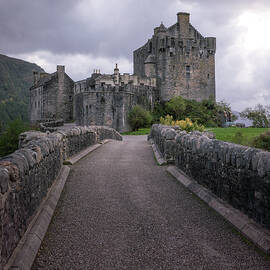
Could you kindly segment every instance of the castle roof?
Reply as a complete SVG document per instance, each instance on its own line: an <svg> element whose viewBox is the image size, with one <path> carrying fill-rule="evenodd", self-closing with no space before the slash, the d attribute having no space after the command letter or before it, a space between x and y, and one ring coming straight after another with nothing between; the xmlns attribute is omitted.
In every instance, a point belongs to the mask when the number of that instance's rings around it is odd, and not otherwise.
<svg viewBox="0 0 270 270"><path fill-rule="evenodd" d="M30 87L30 90L35 88L40 87L45 85L54 79L57 79L58 77L58 73L56 70L56 72L49 74L50 73L46 73L46 76L42 77L41 76L38 80L36 85L35 83L34 85ZM73 82L73 80L65 73L64 73L67 78Z"/></svg>
<svg viewBox="0 0 270 270"><path fill-rule="evenodd" d="M57 72L55 72L51 74L45 74L47 75L41 78L39 78L39 81L38 79L37 84L33 85L30 89L34 89L36 88L44 85L48 82L52 80L52 78L56 76L57 74Z"/></svg>
<svg viewBox="0 0 270 270"><path fill-rule="evenodd" d="M107 74L99 74L101 75L97 77L96 80L112 80L113 79L113 75Z"/></svg>
<svg viewBox="0 0 270 270"><path fill-rule="evenodd" d="M167 29L161 21L160 27L159 25L158 30L160 32L166 32L167 30Z"/></svg>

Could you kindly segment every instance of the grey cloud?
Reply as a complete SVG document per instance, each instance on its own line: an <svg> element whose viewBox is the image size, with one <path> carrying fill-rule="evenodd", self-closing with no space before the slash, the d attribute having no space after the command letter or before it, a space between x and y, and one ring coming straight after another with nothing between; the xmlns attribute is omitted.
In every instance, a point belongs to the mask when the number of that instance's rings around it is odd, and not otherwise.
<svg viewBox="0 0 270 270"><path fill-rule="evenodd" d="M260 77L259 84L254 82L250 85L240 84L234 79L241 69L245 69L245 63L240 54L232 52L235 40L242 29L235 25L235 19L246 10L263 10L270 9L270 0L171 0L112 0L108 1L102 0L97 1L91 0L59 0L55 1L49 0L0 0L0 53L9 54L30 54L37 51L48 51L52 54L58 55L75 54L90 54L94 57L117 58L121 57L132 61L132 51L145 43L153 35L153 28L163 21L166 27L176 22L176 13L180 11L187 11L191 13L191 23L205 36L217 36L217 52L216 56L217 68L217 97L224 98L236 106L241 98L251 100L254 96L254 91L263 91L267 97L267 90L270 84L268 77L268 71L263 59L259 57L251 58L251 63L261 66L261 70L255 77ZM82 8L77 8L82 4Z"/></svg>
<svg viewBox="0 0 270 270"><path fill-rule="evenodd" d="M252 0L238 1L227 0L223 1L216 1L212 0L200 1L155 0L157 1L145 0L101 1L103 5L95 5L93 0L86 2L84 11L89 17L85 20L81 20L82 13L76 8L86 1L66 0L53 1L49 0L38 1L24 0L0 0L0 20L1 48L5 53L27 53L39 50L46 50L56 53L90 53L105 56L121 56L130 57L132 50L140 46L150 38L153 32L153 28L163 21L168 24L176 22L176 13L191 3L196 4L192 9L192 22L203 35L218 35L231 19L245 7L256 4ZM232 31L225 31L224 43L233 37ZM170 7L175 8L174 13L168 11ZM265 3L269 1L254 1L258 3ZM223 40L219 43L223 44Z"/></svg>

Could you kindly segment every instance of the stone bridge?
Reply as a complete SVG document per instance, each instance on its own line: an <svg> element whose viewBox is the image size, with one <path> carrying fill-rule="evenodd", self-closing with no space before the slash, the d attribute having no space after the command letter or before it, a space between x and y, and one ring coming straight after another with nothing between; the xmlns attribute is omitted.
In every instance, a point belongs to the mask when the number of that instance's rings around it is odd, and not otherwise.
<svg viewBox="0 0 270 270"><path fill-rule="evenodd" d="M1 262L0 269L144 269L270 269L269 257L260 250L268 251L268 228L265 220L260 223L252 217L250 219L240 211L232 208L226 198L220 199L211 192L211 187L207 189L190 177L188 170L179 170L180 164L174 145L180 138L175 138L178 132L168 128L153 127L151 135L154 144L155 156L146 136L123 136L122 142L120 135L111 129L101 128L80 128L71 132L63 131L39 138L38 142L30 144L34 137L23 136L20 151L0 161L1 189ZM27 185L21 182L30 180L30 184L26 192L32 192L32 198L25 202L26 198L19 188ZM25 156L30 153L28 162L34 156L32 164L27 167L22 160L23 152ZM240 229L249 225L246 235L256 246L244 237L245 231ZM59 176L54 182L50 180L55 178L55 171L59 171ZM161 166L156 164L162 160L169 165ZM8 186L4 186L4 175L8 181ZM44 183L45 178L51 181L51 185ZM62 167L58 160L66 165ZM178 169L170 164L177 164ZM32 210L24 209L25 205Z"/></svg>

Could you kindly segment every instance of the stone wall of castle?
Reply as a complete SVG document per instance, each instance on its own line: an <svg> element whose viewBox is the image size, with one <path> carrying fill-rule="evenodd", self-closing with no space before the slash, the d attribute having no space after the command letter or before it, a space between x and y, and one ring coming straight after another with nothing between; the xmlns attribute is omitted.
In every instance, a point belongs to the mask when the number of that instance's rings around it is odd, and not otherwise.
<svg viewBox="0 0 270 270"><path fill-rule="evenodd" d="M151 86L139 85L135 86L131 84L120 86L113 86L105 84L99 86L97 85L95 89L79 93L74 96L75 108L75 113L76 123L79 125L105 125L116 129L121 132L127 131L129 130L128 119L128 113L134 105L138 104L149 110L153 109L154 104L158 97L158 93L156 88Z"/></svg>
<svg viewBox="0 0 270 270"><path fill-rule="evenodd" d="M65 121L69 121L73 119L73 89L74 83L72 79L65 73L65 66L57 66L57 72L50 74L40 74L39 76L34 71L34 85L30 89L30 122L36 122L43 121L49 119L62 119Z"/></svg>
<svg viewBox="0 0 270 270"><path fill-rule="evenodd" d="M133 55L134 63L134 74L141 76L146 76L149 72L149 67L153 68L157 81L157 87L159 88L162 101L167 101L176 96L181 96L186 99L191 99L199 101L211 97L215 98L215 54L216 46L215 38L204 38L189 22L189 14L185 13L178 13L178 22L167 29L163 24L154 29L154 34L144 46L134 51Z"/></svg>
<svg viewBox="0 0 270 270"><path fill-rule="evenodd" d="M72 79L70 79L68 75L66 75L64 66L59 66L58 64L57 68L57 72L58 86L57 96L56 111L57 119L64 119L64 121L69 121L73 120L73 95L74 95L73 91L74 83Z"/></svg>

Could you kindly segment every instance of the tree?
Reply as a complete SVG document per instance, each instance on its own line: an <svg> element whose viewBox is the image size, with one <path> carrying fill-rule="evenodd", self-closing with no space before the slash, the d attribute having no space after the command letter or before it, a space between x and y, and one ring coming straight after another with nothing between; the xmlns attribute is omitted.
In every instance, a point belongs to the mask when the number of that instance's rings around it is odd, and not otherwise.
<svg viewBox="0 0 270 270"><path fill-rule="evenodd" d="M184 119L185 115L184 114L186 107L186 103L184 99L180 96L172 98L169 102L167 102L165 106L167 113L173 116L175 118L173 119L179 120Z"/></svg>
<svg viewBox="0 0 270 270"><path fill-rule="evenodd" d="M270 121L270 106L264 106L260 104L259 104L255 106L254 109L249 107L240 113L240 115L242 118L246 118L252 120L253 122L253 126L256 127L261 128L265 128L269 127Z"/></svg>
<svg viewBox="0 0 270 270"><path fill-rule="evenodd" d="M129 113L128 116L128 121L133 131L135 131L143 127L147 127L151 124L152 118L151 114L139 105L135 105Z"/></svg>

